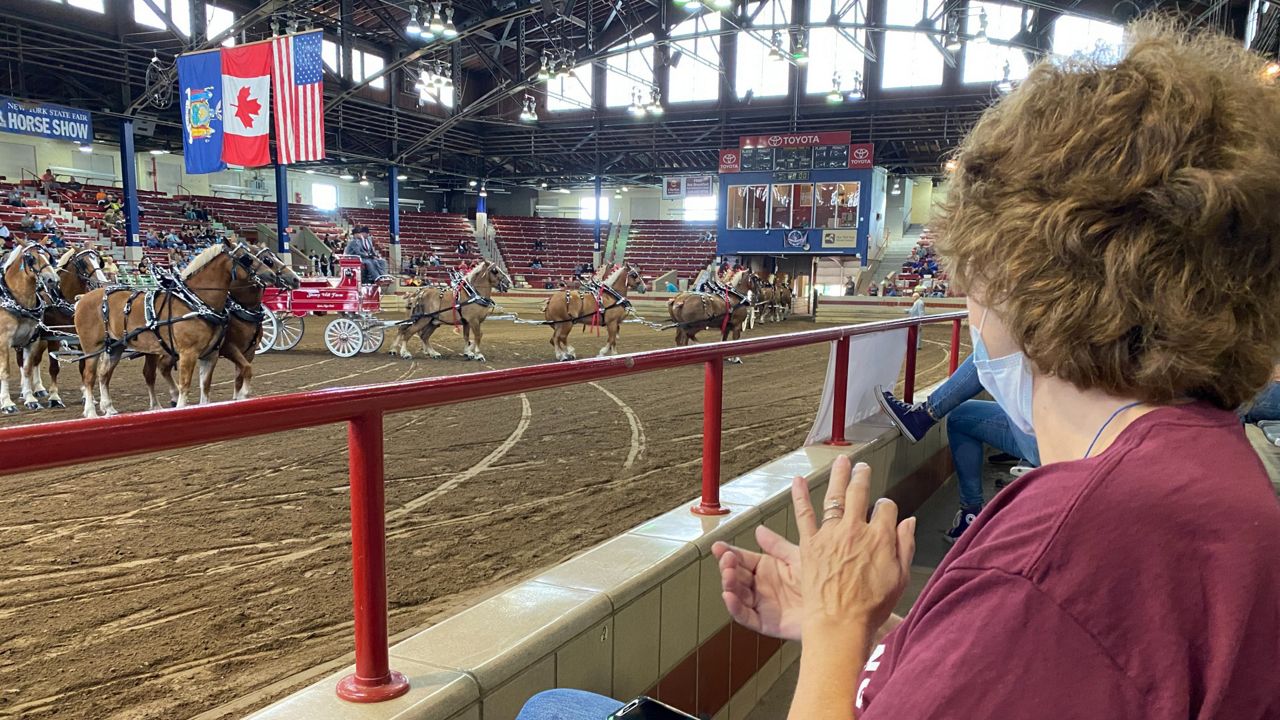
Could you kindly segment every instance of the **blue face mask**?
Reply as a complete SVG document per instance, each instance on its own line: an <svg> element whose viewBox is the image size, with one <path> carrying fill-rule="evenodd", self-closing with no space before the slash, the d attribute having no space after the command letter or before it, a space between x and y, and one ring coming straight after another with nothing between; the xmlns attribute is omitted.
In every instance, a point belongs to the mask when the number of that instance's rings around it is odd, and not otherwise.
<svg viewBox="0 0 1280 720"><path fill-rule="evenodd" d="M1032 397L1033 381L1029 361L1021 351L995 359L991 359L981 336L981 328L970 324L970 331L973 347L973 361L981 383L1020 431L1034 437L1034 430L1032 422ZM985 326L986 309L981 324Z"/></svg>

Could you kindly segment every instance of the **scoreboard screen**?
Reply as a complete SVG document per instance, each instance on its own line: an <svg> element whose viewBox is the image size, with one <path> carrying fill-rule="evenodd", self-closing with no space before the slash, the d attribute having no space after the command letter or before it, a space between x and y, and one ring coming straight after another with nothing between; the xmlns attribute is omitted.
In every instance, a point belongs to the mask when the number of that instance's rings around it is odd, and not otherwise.
<svg viewBox="0 0 1280 720"><path fill-rule="evenodd" d="M806 147L780 148L775 151L775 170L781 171L796 170L807 170L812 169L814 148Z"/></svg>
<svg viewBox="0 0 1280 720"><path fill-rule="evenodd" d="M848 167L849 145L834 145L832 146L818 146L813 149L813 167L820 169L843 169Z"/></svg>
<svg viewBox="0 0 1280 720"><path fill-rule="evenodd" d="M773 148L763 147L761 148L744 148L741 152L741 171L746 172L771 171L774 169L774 153Z"/></svg>

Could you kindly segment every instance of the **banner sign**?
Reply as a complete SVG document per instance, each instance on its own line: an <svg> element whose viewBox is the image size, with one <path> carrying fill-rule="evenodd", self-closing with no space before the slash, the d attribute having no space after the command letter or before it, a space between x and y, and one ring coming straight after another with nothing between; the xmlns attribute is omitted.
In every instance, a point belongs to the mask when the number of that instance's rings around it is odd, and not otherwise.
<svg viewBox="0 0 1280 720"><path fill-rule="evenodd" d="M848 145L851 141L851 134L848 130L834 132L798 133L789 133L766 135L740 136L739 148L753 147L760 148L795 148L836 145Z"/></svg>
<svg viewBox="0 0 1280 720"><path fill-rule="evenodd" d="M851 229L844 230L822 230L821 248L857 248L857 230Z"/></svg>
<svg viewBox="0 0 1280 720"><path fill-rule="evenodd" d="M741 166L741 157L738 149L721 149L719 157L719 173L736 173L740 172Z"/></svg>
<svg viewBox="0 0 1280 720"><path fill-rule="evenodd" d="M870 143L851 144L849 155L848 167L852 169L872 169L874 161L874 145Z"/></svg>
<svg viewBox="0 0 1280 720"><path fill-rule="evenodd" d="M89 144L93 138L91 112L62 106L43 103L24 103L9 97L0 96L0 131Z"/></svg>
<svg viewBox="0 0 1280 720"><path fill-rule="evenodd" d="M827 373L817 415L805 442L806 446L820 443L830 437L835 403L843 401L845 408L845 433L852 434L854 425L861 422L880 427L892 427L891 422L883 414L876 399L878 387L891 388L897 381L905 358L907 328L851 338L849 350L850 356L858 358L857 362L847 363L848 380L846 397L838 399L834 397L836 362L836 342L831 343Z"/></svg>
<svg viewBox="0 0 1280 720"><path fill-rule="evenodd" d="M684 177L663 177L663 199L674 199L684 197Z"/></svg>
<svg viewBox="0 0 1280 720"><path fill-rule="evenodd" d="M686 197L710 197L712 194L712 176L692 176L684 179Z"/></svg>
<svg viewBox="0 0 1280 720"><path fill-rule="evenodd" d="M219 50L181 56L177 60L183 127L184 162L186 174L203 174L224 170L226 166L222 159L223 140L221 56Z"/></svg>

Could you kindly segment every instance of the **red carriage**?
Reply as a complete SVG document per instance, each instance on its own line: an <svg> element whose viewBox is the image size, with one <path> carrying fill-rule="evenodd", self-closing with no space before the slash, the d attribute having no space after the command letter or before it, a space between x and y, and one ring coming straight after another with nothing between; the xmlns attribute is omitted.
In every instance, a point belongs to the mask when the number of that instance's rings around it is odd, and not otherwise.
<svg viewBox="0 0 1280 720"><path fill-rule="evenodd" d="M351 357L359 353L374 353L382 347L387 323L374 317L381 310L381 284L361 284L361 262L357 256L338 255L339 277L306 277L298 289L288 290L269 288L264 293L263 306L266 313L258 352L288 350L296 346L303 336L306 316L332 314L338 315L325 327L324 342L329 351L339 357Z"/></svg>

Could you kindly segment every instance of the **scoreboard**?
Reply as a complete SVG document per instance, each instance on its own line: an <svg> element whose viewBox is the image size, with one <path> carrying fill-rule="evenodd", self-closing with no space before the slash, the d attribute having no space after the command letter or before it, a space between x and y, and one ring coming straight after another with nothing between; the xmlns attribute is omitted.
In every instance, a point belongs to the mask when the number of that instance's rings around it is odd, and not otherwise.
<svg viewBox="0 0 1280 720"><path fill-rule="evenodd" d="M872 165L872 147L870 143L851 144L851 132L837 132L794 133L740 137L739 149L721 151L721 172L789 172L828 169L870 169Z"/></svg>

